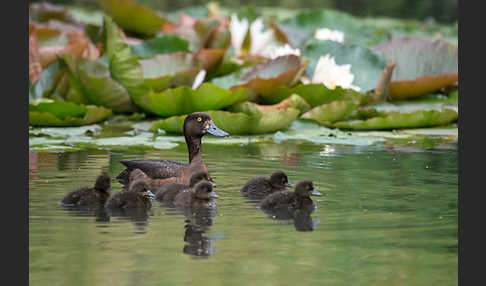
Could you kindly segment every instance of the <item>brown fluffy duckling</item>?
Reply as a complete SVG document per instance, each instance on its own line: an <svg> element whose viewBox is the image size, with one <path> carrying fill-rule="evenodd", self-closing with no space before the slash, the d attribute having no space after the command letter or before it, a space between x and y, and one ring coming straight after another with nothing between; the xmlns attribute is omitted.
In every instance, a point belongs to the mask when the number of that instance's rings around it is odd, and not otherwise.
<svg viewBox="0 0 486 286"><path fill-rule="evenodd" d="M286 174L282 171L278 170L279 171L273 171L271 175L254 177L249 180L240 191L244 195L250 198L261 199L265 197L270 194L281 191L284 191L286 187L292 187L293 185L288 182L288 178Z"/></svg>
<svg viewBox="0 0 486 286"><path fill-rule="evenodd" d="M122 160L121 163L127 167L117 177L118 181L126 186L129 182L130 172L135 169L139 169L152 179L171 179L166 182L173 182L176 180L170 178L180 178L179 181L188 182L191 175L199 171L205 171L209 174L207 168L202 159L201 144L202 137L208 133L217 136L228 136L229 134L218 128L213 122L211 117L206 112L196 112L188 115L184 120L183 131L188 149L189 163L187 164L181 162L169 160L152 159L132 160L128 161Z"/></svg>
<svg viewBox="0 0 486 286"><path fill-rule="evenodd" d="M79 189L73 191L69 193L61 200L59 204L63 206L88 206L92 205L97 206L103 206L109 197L111 189L111 184L110 177L105 173L97 177L94 187L83 187Z"/></svg>
<svg viewBox="0 0 486 286"><path fill-rule="evenodd" d="M123 190L111 196L106 203L104 207L111 209L148 209L152 207L151 201L154 197L154 194L149 190L149 186L147 182L141 178L130 183L128 190Z"/></svg>
<svg viewBox="0 0 486 286"><path fill-rule="evenodd" d="M323 196L314 187L312 181L308 180L302 180L296 183L295 191L282 191L271 194L264 198L261 202L259 206L262 210L292 209L315 209L316 206L315 201L310 198L310 196Z"/></svg>
<svg viewBox="0 0 486 286"><path fill-rule="evenodd" d="M186 189L194 187L197 183L204 180L209 182L209 177L207 173L203 171L201 171L191 175L190 179L189 184L177 183L172 183L166 184L158 188L155 193L155 197L158 201L165 202L173 202L177 194L182 191ZM214 188L215 184L211 183Z"/></svg>
<svg viewBox="0 0 486 286"><path fill-rule="evenodd" d="M213 192L213 188L211 183L207 181L201 181L192 188L183 190L177 194L174 200L174 205L178 207L204 208L214 208L216 205L214 198L220 197L215 193Z"/></svg>

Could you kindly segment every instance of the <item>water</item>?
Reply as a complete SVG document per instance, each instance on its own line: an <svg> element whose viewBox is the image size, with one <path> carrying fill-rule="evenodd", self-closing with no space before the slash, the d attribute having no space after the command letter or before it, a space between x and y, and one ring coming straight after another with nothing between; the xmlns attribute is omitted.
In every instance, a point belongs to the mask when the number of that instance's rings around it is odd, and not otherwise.
<svg viewBox="0 0 486 286"><path fill-rule="evenodd" d="M66 192L82 186L92 185L97 175L106 170L113 179L113 193L122 188L114 178L123 168L119 159L162 158L187 161L185 145L169 151L132 151L89 150L62 153L30 152L29 211L29 285L243 285L457 285L458 274L457 203L458 195L457 144L451 149L431 149L427 150L405 149L399 151L378 145L363 147L331 145L295 144L287 142L281 144L265 143L234 146L203 145L203 157L217 185L216 191L219 195L217 213L211 217L187 219L181 212L155 204L147 218L123 217L108 217L102 213L94 214L65 210L56 204ZM297 221L272 219L241 196L238 190L250 177L269 173L276 169L284 169L292 183L305 178L311 179L324 197L317 197L318 209L312 214Z"/></svg>

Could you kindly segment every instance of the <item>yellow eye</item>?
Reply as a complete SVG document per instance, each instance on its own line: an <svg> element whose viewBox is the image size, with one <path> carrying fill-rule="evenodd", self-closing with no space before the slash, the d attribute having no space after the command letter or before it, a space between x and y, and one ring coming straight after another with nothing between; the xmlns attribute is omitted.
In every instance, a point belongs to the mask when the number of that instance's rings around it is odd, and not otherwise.
<svg viewBox="0 0 486 286"><path fill-rule="evenodd" d="M199 116L197 119L198 122L201 122L202 120L201 116L200 118Z"/></svg>

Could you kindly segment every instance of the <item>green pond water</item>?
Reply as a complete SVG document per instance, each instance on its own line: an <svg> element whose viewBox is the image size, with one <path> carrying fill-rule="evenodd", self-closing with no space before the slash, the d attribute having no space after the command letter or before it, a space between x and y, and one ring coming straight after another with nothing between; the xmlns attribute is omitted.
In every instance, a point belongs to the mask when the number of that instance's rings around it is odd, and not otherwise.
<svg viewBox="0 0 486 286"><path fill-rule="evenodd" d="M39 152L31 150L29 156L29 285L296 285L457 285L458 270L457 204L458 194L457 143L448 143L426 148L396 147L382 143L360 146L290 141L227 145L203 144L203 157L217 185L216 191L219 195L216 213L188 216L155 202L147 217L112 216L102 212L93 213L63 209L57 204L64 194L79 187L92 185L97 175L106 170L112 178L113 193L122 189L115 177L122 169L120 159L159 158L187 161L187 152L184 145L168 150L86 149L70 152ZM238 191L250 177L271 173L275 169L284 170L292 183L304 178L311 179L324 196L315 198L319 206L313 214L295 220L278 220L270 217L244 198Z"/></svg>

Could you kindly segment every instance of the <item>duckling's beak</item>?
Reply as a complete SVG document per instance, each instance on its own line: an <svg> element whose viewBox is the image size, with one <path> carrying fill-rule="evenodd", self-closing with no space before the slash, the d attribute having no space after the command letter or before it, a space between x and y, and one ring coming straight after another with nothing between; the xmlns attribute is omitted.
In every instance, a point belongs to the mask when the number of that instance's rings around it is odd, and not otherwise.
<svg viewBox="0 0 486 286"><path fill-rule="evenodd" d="M217 187L217 186L214 182L210 182L212 186L213 187Z"/></svg>
<svg viewBox="0 0 486 286"><path fill-rule="evenodd" d="M219 198L219 194L218 196L215 192L211 192L210 195L211 198Z"/></svg>
<svg viewBox="0 0 486 286"><path fill-rule="evenodd" d="M207 132L215 136L222 137L229 136L229 133L226 132L220 129L211 121L209 123L209 128L208 126Z"/></svg>
<svg viewBox="0 0 486 286"><path fill-rule="evenodd" d="M317 196L322 196L322 194L315 189L313 189L310 194L310 195Z"/></svg>
<svg viewBox="0 0 486 286"><path fill-rule="evenodd" d="M155 195L149 190L146 191L146 196L150 197L151 199L155 199Z"/></svg>
<svg viewBox="0 0 486 286"><path fill-rule="evenodd" d="M285 186L288 187L294 187L294 185L292 184L293 183L287 182Z"/></svg>

